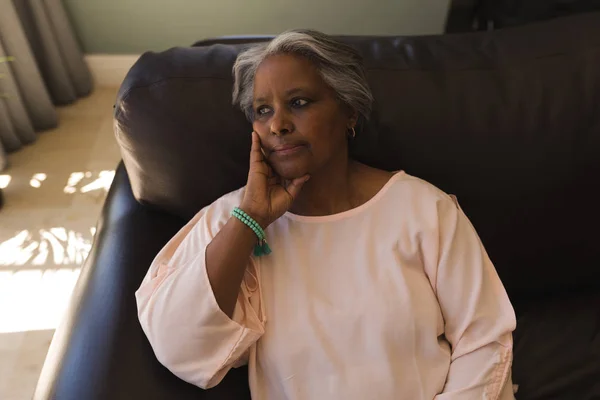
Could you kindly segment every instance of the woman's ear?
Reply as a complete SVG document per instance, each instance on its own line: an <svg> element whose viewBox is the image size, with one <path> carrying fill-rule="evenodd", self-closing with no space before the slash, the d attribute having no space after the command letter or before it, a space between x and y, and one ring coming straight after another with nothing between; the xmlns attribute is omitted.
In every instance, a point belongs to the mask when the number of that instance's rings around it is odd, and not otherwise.
<svg viewBox="0 0 600 400"><path fill-rule="evenodd" d="M349 130L356 127L358 120L359 117L358 112L354 111L352 111L348 120L348 128Z"/></svg>

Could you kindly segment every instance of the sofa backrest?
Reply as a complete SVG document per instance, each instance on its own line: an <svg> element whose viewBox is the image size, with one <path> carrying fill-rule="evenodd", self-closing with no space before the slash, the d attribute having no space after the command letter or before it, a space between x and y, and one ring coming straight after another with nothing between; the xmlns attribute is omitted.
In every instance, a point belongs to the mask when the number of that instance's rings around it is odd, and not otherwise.
<svg viewBox="0 0 600 400"><path fill-rule="evenodd" d="M597 195L600 184L600 12L504 30L440 36L410 37L345 37L341 39L356 47L363 55L376 102L371 120L360 129L352 147L352 154L361 161L388 170L403 169L456 195L477 229L513 300L532 294L600 288L600 209ZM218 197L245 184L251 127L241 111L231 106L232 66L238 53L249 44L237 43L172 49L159 53L145 53L130 71L119 93L115 114L115 129L134 193L139 202L188 218Z"/></svg>

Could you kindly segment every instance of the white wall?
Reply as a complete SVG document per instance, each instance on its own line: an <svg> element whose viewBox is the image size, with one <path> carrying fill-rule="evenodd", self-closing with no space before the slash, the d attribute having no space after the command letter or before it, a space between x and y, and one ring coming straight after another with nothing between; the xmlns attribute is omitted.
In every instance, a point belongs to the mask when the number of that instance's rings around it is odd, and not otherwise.
<svg viewBox="0 0 600 400"><path fill-rule="evenodd" d="M449 8L450 0L232 0L63 0L86 53L138 54L148 50L161 50L175 46L186 46L202 38L240 34L275 34L290 28L312 28L332 34L389 35L433 34L443 32L446 16Z"/></svg>

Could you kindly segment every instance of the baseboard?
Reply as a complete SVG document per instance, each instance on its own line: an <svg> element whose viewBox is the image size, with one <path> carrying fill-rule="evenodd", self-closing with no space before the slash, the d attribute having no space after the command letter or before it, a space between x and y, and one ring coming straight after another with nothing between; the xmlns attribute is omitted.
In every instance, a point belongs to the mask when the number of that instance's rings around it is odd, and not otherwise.
<svg viewBox="0 0 600 400"><path fill-rule="evenodd" d="M124 55L102 54L87 54L85 59L91 71L96 86L101 87L119 87L121 84L127 73L140 56L141 55Z"/></svg>

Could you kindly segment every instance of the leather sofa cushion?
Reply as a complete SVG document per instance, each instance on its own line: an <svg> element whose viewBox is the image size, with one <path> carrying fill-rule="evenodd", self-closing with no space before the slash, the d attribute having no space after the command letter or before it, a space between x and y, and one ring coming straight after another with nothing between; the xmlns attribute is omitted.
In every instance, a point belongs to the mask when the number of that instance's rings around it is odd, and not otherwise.
<svg viewBox="0 0 600 400"><path fill-rule="evenodd" d="M566 296L558 296L551 298L540 298L528 305L518 320L514 341L513 383L519 385L517 400L578 399L600 399L600 293L573 294Z"/></svg>

